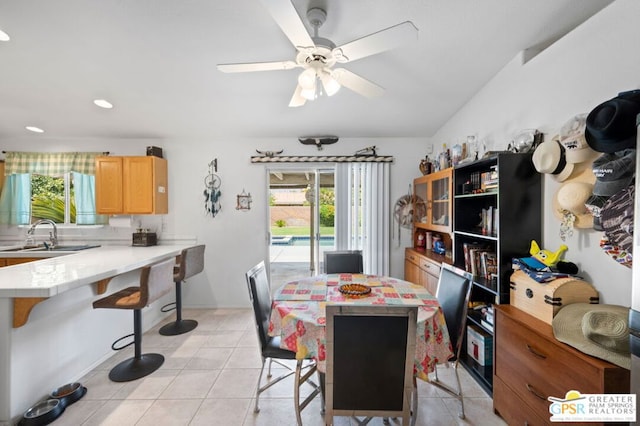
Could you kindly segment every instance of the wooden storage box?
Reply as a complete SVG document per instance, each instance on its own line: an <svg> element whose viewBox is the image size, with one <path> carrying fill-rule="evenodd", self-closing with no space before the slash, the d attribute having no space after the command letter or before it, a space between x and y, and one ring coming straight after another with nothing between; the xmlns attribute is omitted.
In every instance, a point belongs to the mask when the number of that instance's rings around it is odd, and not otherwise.
<svg viewBox="0 0 640 426"><path fill-rule="evenodd" d="M574 277L561 278L545 283L540 283L534 280L521 270L517 270L511 275L510 284L510 304L549 324L555 315L563 306L573 303L586 303L599 304L599 295L596 289L589 283Z"/></svg>

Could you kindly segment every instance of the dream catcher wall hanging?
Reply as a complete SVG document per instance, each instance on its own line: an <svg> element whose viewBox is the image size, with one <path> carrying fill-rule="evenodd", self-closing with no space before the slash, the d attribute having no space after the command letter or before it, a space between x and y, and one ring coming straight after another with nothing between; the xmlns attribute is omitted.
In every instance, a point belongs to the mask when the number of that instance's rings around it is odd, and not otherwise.
<svg viewBox="0 0 640 426"><path fill-rule="evenodd" d="M412 229L414 217L423 217L426 213L426 206L423 200L419 197L411 193L411 187L409 193L399 198L394 205L394 219L398 224L398 240L400 246L401 228Z"/></svg>
<svg viewBox="0 0 640 426"><path fill-rule="evenodd" d="M216 174L217 170L217 159L215 159L208 164L209 168L209 173L204 180L205 188L203 192L205 200L205 212L212 215L214 218L221 209L220 199L221 195L220 186L221 188L221 178Z"/></svg>

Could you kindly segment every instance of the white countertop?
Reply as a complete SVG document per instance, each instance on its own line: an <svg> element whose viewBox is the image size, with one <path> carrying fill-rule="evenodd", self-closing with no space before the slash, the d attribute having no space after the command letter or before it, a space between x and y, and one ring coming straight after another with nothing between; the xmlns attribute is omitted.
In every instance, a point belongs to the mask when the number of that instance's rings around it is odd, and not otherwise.
<svg viewBox="0 0 640 426"><path fill-rule="evenodd" d="M51 297L69 290L141 268L172 256L177 256L184 249L193 245L191 243L181 245L161 245L145 247L121 246L104 246L72 252L6 252L7 257L42 257L42 260L10 266L0 268L0 298L31 297Z"/></svg>

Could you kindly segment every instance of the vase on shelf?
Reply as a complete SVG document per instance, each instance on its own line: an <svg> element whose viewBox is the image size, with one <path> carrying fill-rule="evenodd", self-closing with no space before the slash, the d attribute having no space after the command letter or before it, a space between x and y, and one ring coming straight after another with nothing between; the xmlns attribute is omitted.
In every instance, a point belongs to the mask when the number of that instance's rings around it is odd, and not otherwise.
<svg viewBox="0 0 640 426"><path fill-rule="evenodd" d="M431 173L432 173L432 164L427 155L424 159L420 161L419 168L420 170L423 175L427 175Z"/></svg>

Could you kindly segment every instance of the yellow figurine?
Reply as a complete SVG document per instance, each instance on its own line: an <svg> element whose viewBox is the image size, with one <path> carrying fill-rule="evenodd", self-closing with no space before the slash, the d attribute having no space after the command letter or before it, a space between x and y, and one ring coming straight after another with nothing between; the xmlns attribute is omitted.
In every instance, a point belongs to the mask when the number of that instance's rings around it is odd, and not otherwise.
<svg viewBox="0 0 640 426"><path fill-rule="evenodd" d="M568 247L564 244L554 253L550 251L542 249L541 250L535 240L531 241L530 253L534 258L541 262L545 265L550 267L555 265L559 262L561 257L564 252L568 250Z"/></svg>

